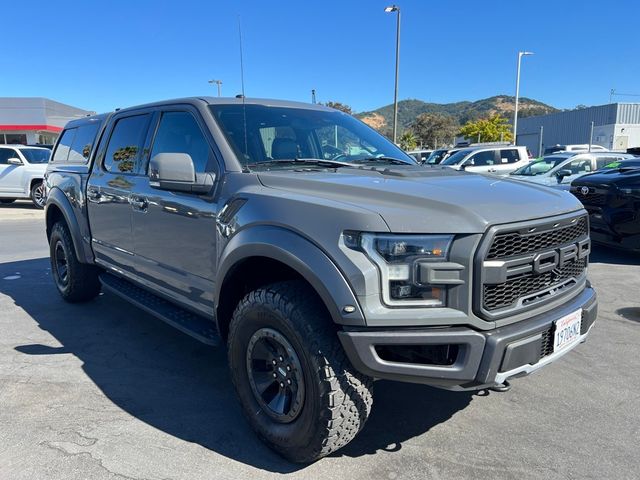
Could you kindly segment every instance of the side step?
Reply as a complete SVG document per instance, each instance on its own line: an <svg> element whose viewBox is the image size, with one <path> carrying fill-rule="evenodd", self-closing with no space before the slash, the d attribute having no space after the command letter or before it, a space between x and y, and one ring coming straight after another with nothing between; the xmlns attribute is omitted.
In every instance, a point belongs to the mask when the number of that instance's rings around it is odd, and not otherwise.
<svg viewBox="0 0 640 480"><path fill-rule="evenodd" d="M211 345L218 345L222 343L213 321L184 309L126 280L108 273L102 273L99 278L104 288L126 300L150 314L155 316L174 327L202 342Z"/></svg>

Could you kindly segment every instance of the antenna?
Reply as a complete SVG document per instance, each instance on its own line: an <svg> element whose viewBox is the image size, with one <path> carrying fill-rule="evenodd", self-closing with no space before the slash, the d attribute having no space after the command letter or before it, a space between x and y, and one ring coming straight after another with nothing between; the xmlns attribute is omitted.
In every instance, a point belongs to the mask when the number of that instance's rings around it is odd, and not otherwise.
<svg viewBox="0 0 640 480"><path fill-rule="evenodd" d="M245 93L244 76L243 53L242 35L240 15L238 15L239 49L240 47L240 58L241 82L243 117L244 143L245 149L244 151L245 159L249 160L248 149L248 142L247 123L246 112Z"/></svg>

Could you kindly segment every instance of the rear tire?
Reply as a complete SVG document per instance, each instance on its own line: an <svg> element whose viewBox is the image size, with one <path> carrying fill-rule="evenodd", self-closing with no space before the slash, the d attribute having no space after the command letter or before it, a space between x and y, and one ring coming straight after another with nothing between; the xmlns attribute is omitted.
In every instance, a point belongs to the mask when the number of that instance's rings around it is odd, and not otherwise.
<svg viewBox="0 0 640 480"><path fill-rule="evenodd" d="M92 265L80 263L76 255L72 239L65 222L58 221L52 228L50 239L50 250L51 270L57 289L64 300L73 303L88 301L94 298L99 294L101 287L98 276L100 270Z"/></svg>
<svg viewBox="0 0 640 480"><path fill-rule="evenodd" d="M10 204L16 201L16 199L14 198L0 198L0 204Z"/></svg>
<svg viewBox="0 0 640 480"><path fill-rule="evenodd" d="M299 281L287 281L265 286L249 293L238 304L231 321L228 343L228 353L232 379L246 417L253 428L265 443L290 461L301 463L312 462L339 449L351 441L364 426L372 407L372 379L356 371L349 362L337 337L335 326L324 305L310 287Z"/></svg>
<svg viewBox="0 0 640 480"><path fill-rule="evenodd" d="M31 188L30 196L32 201L37 208L42 209L44 208L46 202L46 198L44 186L43 181L34 182Z"/></svg>

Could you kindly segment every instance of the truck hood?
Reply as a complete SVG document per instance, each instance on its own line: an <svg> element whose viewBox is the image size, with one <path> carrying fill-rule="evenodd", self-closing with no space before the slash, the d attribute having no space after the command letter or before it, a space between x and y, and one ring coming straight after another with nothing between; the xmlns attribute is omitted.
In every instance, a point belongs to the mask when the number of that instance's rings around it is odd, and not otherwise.
<svg viewBox="0 0 640 480"><path fill-rule="evenodd" d="M387 168L342 168L334 170L284 170L257 172L263 186L352 205L379 213L392 232L417 233L480 233L492 225L542 218L579 210L583 207L572 194L546 187L502 178L457 171L449 168L407 167L394 167Z"/></svg>

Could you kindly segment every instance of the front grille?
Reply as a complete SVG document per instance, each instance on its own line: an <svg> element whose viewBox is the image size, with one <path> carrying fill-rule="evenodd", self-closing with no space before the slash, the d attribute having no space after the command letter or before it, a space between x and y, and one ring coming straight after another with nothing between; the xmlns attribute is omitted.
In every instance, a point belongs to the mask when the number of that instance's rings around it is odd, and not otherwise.
<svg viewBox="0 0 640 480"><path fill-rule="evenodd" d="M508 257L537 251L548 247L559 246L579 238L588 233L588 226L586 217L581 217L575 224L552 230L538 233L524 234L517 232L506 233L496 235L495 239L487 255L487 259L494 259Z"/></svg>
<svg viewBox="0 0 640 480"><path fill-rule="evenodd" d="M589 228L587 215L578 217L511 229L501 232L499 229L492 239L488 238L489 246L484 249L485 254L481 261L481 268L487 269L482 273L478 296L480 300L476 304L480 314L488 318L511 314L521 309L532 308L546 297L557 295L573 288L586 270L588 262L587 258L577 258L568 260L564 265L543 273L537 273L532 266L537 253L546 258L555 251L559 255L558 249L582 242L588 237ZM518 265L522 260L522 269L508 267L506 280L489 275L496 272L496 261L499 266L502 260L508 265ZM483 266L485 261L489 261L492 265Z"/></svg>
<svg viewBox="0 0 640 480"><path fill-rule="evenodd" d="M566 280L580 276L586 268L586 259L582 259L568 264L561 268L536 276L528 274L520 276L498 285L484 285L484 305L487 310L495 310L511 306L519 299L526 296L553 286L563 284Z"/></svg>
<svg viewBox="0 0 640 480"><path fill-rule="evenodd" d="M606 204L607 195L603 193L596 193L594 188L589 188L589 194L583 194L580 190L581 187L574 188L571 189L571 193L582 203L586 205L601 206Z"/></svg>

